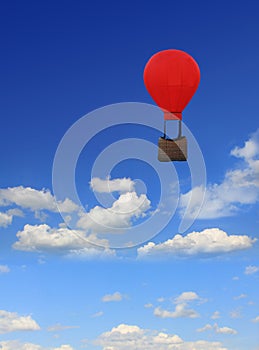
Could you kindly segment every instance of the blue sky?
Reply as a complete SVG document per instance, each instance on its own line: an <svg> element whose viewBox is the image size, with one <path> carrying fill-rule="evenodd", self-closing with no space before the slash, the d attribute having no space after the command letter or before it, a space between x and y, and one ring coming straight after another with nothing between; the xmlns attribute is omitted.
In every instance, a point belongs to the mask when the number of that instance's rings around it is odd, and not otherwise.
<svg viewBox="0 0 259 350"><path fill-rule="evenodd" d="M259 89L258 8L257 1L235 2L176 1L144 2L86 2L82 1L6 2L1 8L1 120L0 251L0 350L76 350L81 348L111 350L137 349L259 350L259 251L258 234L259 168L258 93ZM181 49L192 55L201 67L201 82L197 92L183 113L184 129L190 148L190 162L183 164L158 164L156 144L163 127L163 115L155 106L143 83L143 69L149 58L158 51L170 48ZM190 197L192 201L187 212L188 226L181 232L181 223ZM82 147L73 170L70 162L80 143ZM77 198L71 190L70 176L74 170ZM200 206L206 188L204 206ZM76 134L67 142L74 129ZM192 186L191 175L195 180Z"/></svg>

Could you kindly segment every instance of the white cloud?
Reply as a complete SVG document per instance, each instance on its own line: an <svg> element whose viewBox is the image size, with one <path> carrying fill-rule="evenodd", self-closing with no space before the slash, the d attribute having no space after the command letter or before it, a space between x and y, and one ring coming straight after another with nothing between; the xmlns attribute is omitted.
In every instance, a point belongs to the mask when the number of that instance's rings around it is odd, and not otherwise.
<svg viewBox="0 0 259 350"><path fill-rule="evenodd" d="M197 329L197 332L204 332L208 330L212 330L213 328L214 327L210 324L207 324L201 328Z"/></svg>
<svg viewBox="0 0 259 350"><path fill-rule="evenodd" d="M110 208L105 208L97 206L92 209L87 213L83 213L77 224L79 228L89 231L93 233L102 233L106 232L113 233L117 233L122 231L125 229L130 227L132 223L132 219L137 218L144 216L146 211L150 208L150 202L145 194L137 195L136 192L129 192L121 194L117 201L116 199Z"/></svg>
<svg viewBox="0 0 259 350"><path fill-rule="evenodd" d="M139 350L169 350L167 349L176 350L228 350L219 342L212 342L201 340L191 342L185 341L180 337L178 335L165 333L166 332L152 331L147 329L143 329L134 325L121 324L116 327L112 328L112 330L101 334L95 342L95 344L103 347L103 350L126 350L130 349Z"/></svg>
<svg viewBox="0 0 259 350"><path fill-rule="evenodd" d="M62 345L59 347L54 347L56 348L50 347L52 348L46 348L36 344L30 343L21 343L20 341L16 340L10 340L8 341L0 341L0 349L3 350L74 350L74 348L69 345Z"/></svg>
<svg viewBox="0 0 259 350"><path fill-rule="evenodd" d="M212 314L211 319L218 319L222 316L220 316L220 312L218 311L216 311Z"/></svg>
<svg viewBox="0 0 259 350"><path fill-rule="evenodd" d="M180 303L193 301L199 299L200 299L196 292L188 291L190 292L184 292L180 294L176 299L175 297L175 303Z"/></svg>
<svg viewBox="0 0 259 350"><path fill-rule="evenodd" d="M111 180L110 178L105 179L105 180L98 178L92 178L90 182L90 186L93 191L101 193L105 193L118 192L122 193L129 192L133 192L135 184L134 181L129 178L119 178Z"/></svg>
<svg viewBox="0 0 259 350"><path fill-rule="evenodd" d="M156 307L154 310L154 315L161 318L196 318L200 316L196 311L190 308L188 308L186 303L179 303L181 304L177 304L174 311L166 310L159 307Z"/></svg>
<svg viewBox="0 0 259 350"><path fill-rule="evenodd" d="M259 323L259 315L252 320L252 321L256 323Z"/></svg>
<svg viewBox="0 0 259 350"><path fill-rule="evenodd" d="M12 215L8 215L7 213L0 212L0 227L3 226L1 227L6 227L12 223L12 217L13 219Z"/></svg>
<svg viewBox="0 0 259 350"><path fill-rule="evenodd" d="M21 316L14 312L9 312L4 310L0 310L0 334L2 334L17 331L33 331L38 330L41 328L40 327L35 320L33 320L31 316Z"/></svg>
<svg viewBox="0 0 259 350"><path fill-rule="evenodd" d="M95 258L107 260L108 259L112 259L116 257L116 253L114 249L104 248L101 247L108 245L105 241L101 246L100 248L91 246L89 243L89 247L82 248L69 250L69 252L65 254L67 257L73 259L86 260L97 259ZM99 243L99 241L97 241L97 246Z"/></svg>
<svg viewBox="0 0 259 350"><path fill-rule="evenodd" d="M114 292L116 293L104 295L102 298L102 301L105 302L117 302L122 300L123 298L122 294L119 292Z"/></svg>
<svg viewBox="0 0 259 350"><path fill-rule="evenodd" d="M10 272L10 268L6 265L0 265L0 274L9 273Z"/></svg>
<svg viewBox="0 0 259 350"><path fill-rule="evenodd" d="M234 297L233 299L236 300L238 300L246 298L247 296L247 295L243 293L239 295Z"/></svg>
<svg viewBox="0 0 259 350"><path fill-rule="evenodd" d="M46 224L36 225L32 225L26 224L23 229L23 230L18 232L16 236L17 236L18 240L13 244L13 248L18 250L29 251L43 251L52 249L55 250L65 250L78 249L83 247L85 243L85 239L80 231L73 231L67 228L52 228Z"/></svg>
<svg viewBox="0 0 259 350"><path fill-rule="evenodd" d="M56 203L55 198L50 192L50 191L45 189L39 190L34 189L30 187L17 186L19 187L11 187L4 189L0 189L0 206L7 206L14 205L37 212L41 210L47 210L53 212L57 212L60 210L61 212L68 213L78 210L78 206L69 199L65 199L64 201L59 201L59 210Z"/></svg>
<svg viewBox="0 0 259 350"><path fill-rule="evenodd" d="M236 330L229 327L218 327L217 325L216 329L216 333L223 334L229 334L233 335L237 334L237 331Z"/></svg>
<svg viewBox="0 0 259 350"><path fill-rule="evenodd" d="M242 159L244 164L239 165L235 169L231 169L227 171L223 180L221 183L209 184L206 189L204 204L200 212L199 204L204 192L204 188L197 187L186 193L181 195L180 202L180 213L183 214L188 204L191 197L192 197L192 206L188 211L187 216L191 218L198 216L199 219L209 219L230 216L236 214L242 205L253 204L259 200L259 128L245 144L243 147L236 147L231 151L231 155Z"/></svg>
<svg viewBox="0 0 259 350"><path fill-rule="evenodd" d="M0 227L5 227L9 226L12 222L14 216L18 216L21 217L23 216L23 212L17 208L13 209L9 209L8 211L4 212L0 212Z"/></svg>
<svg viewBox="0 0 259 350"><path fill-rule="evenodd" d="M199 295L195 292L191 291L186 291L188 292L183 292L178 296L170 300L176 305L174 310L167 310L160 307L155 307L153 312L155 316L162 318L183 318L181 317L190 318L196 318L200 316L197 312L189 307L188 304L197 301L195 302L203 300L198 296ZM166 300L163 298L159 298L157 302L162 302ZM153 307L152 303L148 306L149 308Z"/></svg>
<svg viewBox="0 0 259 350"><path fill-rule="evenodd" d="M20 341L16 340L12 340L8 341L0 341L0 349L3 350L18 350L16 349L23 350L44 350L41 346L36 344L30 343L21 343Z"/></svg>
<svg viewBox="0 0 259 350"><path fill-rule="evenodd" d="M18 232L17 235L18 240L13 244L13 248L17 250L28 251L47 252L54 251L66 253L68 256L75 257L84 258L107 257L114 256L115 252L107 248L105 249L98 248L88 243L87 239L81 231L71 230L67 228L52 228L46 224L36 225L30 225L28 224L24 226L23 230ZM97 239L94 237L90 237L91 242L97 242L95 243L105 245L106 241Z"/></svg>
<svg viewBox="0 0 259 350"><path fill-rule="evenodd" d="M213 324L215 325L207 324L204 327L197 329L197 332L202 332L210 330L214 330L217 334L226 334L233 335L237 334L237 331L229 327L219 327L217 323Z"/></svg>
<svg viewBox="0 0 259 350"><path fill-rule="evenodd" d="M195 232L195 231L184 236L178 234L174 236L175 237L162 243L157 244L150 242L142 247L138 248L138 254L139 258L144 258L150 256L159 256L163 257L167 255L177 256L182 255L209 254L214 254L225 253L250 248L256 240L244 235L229 235L225 232L217 228L213 228L209 229L206 229L200 232Z"/></svg>
<svg viewBox="0 0 259 350"><path fill-rule="evenodd" d="M231 152L232 155L236 157L245 159L248 162L252 160L252 161L258 156L259 152L259 128L252 136L248 141L246 141L243 147L235 147Z"/></svg>
<svg viewBox="0 0 259 350"><path fill-rule="evenodd" d="M245 272L243 272L247 275L250 275L255 273L259 271L259 267L257 266L250 265L251 266L247 266L245 269Z"/></svg>

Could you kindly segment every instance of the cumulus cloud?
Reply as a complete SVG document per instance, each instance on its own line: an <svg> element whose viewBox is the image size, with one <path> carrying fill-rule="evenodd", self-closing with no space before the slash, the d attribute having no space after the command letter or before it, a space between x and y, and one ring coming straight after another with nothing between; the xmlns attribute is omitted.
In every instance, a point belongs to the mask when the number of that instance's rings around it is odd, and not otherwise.
<svg viewBox="0 0 259 350"><path fill-rule="evenodd" d="M257 266L250 265L245 268L245 272L243 272L247 275L249 275L257 273L259 271L259 267Z"/></svg>
<svg viewBox="0 0 259 350"><path fill-rule="evenodd" d="M252 321L256 323L259 323L259 315L252 320Z"/></svg>
<svg viewBox="0 0 259 350"><path fill-rule="evenodd" d="M227 171L223 180L221 183L209 184L206 189L204 204L200 212L199 204L204 192L204 188L200 187L193 188L193 189L186 193L181 195L180 202L181 214L183 214L191 198L192 198L192 205L189 209L187 214L189 218L197 217L200 219L209 219L230 216L236 214L243 205L254 204L259 201L259 128L244 145L243 147L236 147L231 151L231 155L242 160L243 163L234 168Z"/></svg>
<svg viewBox="0 0 259 350"><path fill-rule="evenodd" d="M1 212L0 213L0 227L6 227L12 223L12 217L13 219L12 215L8 215L7 213Z"/></svg>
<svg viewBox="0 0 259 350"><path fill-rule="evenodd" d="M83 247L85 241L82 232L78 231L73 231L67 228L52 228L46 224L36 225L32 225L26 224L21 232L20 230L16 235L18 239L13 245L14 249L26 251L43 251L52 249L55 250L65 250L78 249Z"/></svg>
<svg viewBox="0 0 259 350"><path fill-rule="evenodd" d="M163 309L160 307L156 307L154 310L154 315L161 318L196 318L200 316L196 311L188 307L186 303L179 303L181 304L177 304L174 311L167 310Z"/></svg>
<svg viewBox="0 0 259 350"><path fill-rule="evenodd" d="M20 230L16 235L18 239L13 245L13 249L34 252L62 252L69 256L82 258L107 257L114 256L115 252L107 248L103 249L97 247L90 244L82 231L71 230L65 227L57 228L51 228L48 224L34 225L26 224L21 232ZM91 242L97 242L95 243L105 245L106 241L98 239L90 236Z"/></svg>
<svg viewBox="0 0 259 350"><path fill-rule="evenodd" d="M223 334L236 335L237 333L237 331L236 330L229 327L223 326L225 327L219 327L217 323L213 324L215 325L207 324L204 327L197 329L197 332L204 332L209 330L213 330L214 331L218 334Z"/></svg>
<svg viewBox="0 0 259 350"><path fill-rule="evenodd" d="M102 193L121 192L119 193L133 192L134 190L135 185L134 181L129 178L122 178L112 179L108 178L104 180L99 178L92 178L90 182L90 186L92 190L96 192Z"/></svg>
<svg viewBox="0 0 259 350"><path fill-rule="evenodd" d="M104 295L102 298L102 301L105 302L117 302L122 300L123 299L123 295L119 292L114 292L116 293Z"/></svg>
<svg viewBox="0 0 259 350"><path fill-rule="evenodd" d="M59 209L58 209L55 198L50 192L50 191L45 189L39 190L34 189L30 187L17 186L19 187L11 187L3 189L0 189L0 206L9 206L14 205L37 212L41 210L47 210L52 212L56 212L60 211L66 213L70 213L78 210L77 205L67 198L63 201L59 201Z"/></svg>
<svg viewBox="0 0 259 350"><path fill-rule="evenodd" d="M116 327L112 328L112 330L101 334L95 342L95 344L103 347L103 350L126 350L130 349L139 350L166 350L170 349L175 350L228 350L219 342L213 342L201 340L192 342L184 341L179 335L164 333L166 332L152 331L147 329L143 329L135 325L120 324Z"/></svg>
<svg viewBox="0 0 259 350"><path fill-rule="evenodd" d="M16 216L22 217L23 216L23 212L20 210L16 208L12 209L7 210L9 211L4 212L0 212L0 227L5 227L9 226L12 222L13 221L13 217Z"/></svg>
<svg viewBox="0 0 259 350"><path fill-rule="evenodd" d="M33 331L38 330L41 328L40 327L35 320L33 320L31 316L21 316L14 312L9 312L4 310L0 310L0 334L1 334L18 331Z"/></svg>
<svg viewBox="0 0 259 350"><path fill-rule="evenodd" d="M161 243L157 244L150 242L142 247L138 248L138 257L143 258L151 256L171 256L203 254L217 254L230 252L250 248L256 242L256 238L253 239L245 235L229 235L218 228L212 228L210 229L206 229L200 232L195 232L195 231L184 236L177 234L173 238Z"/></svg>
<svg viewBox="0 0 259 350"><path fill-rule="evenodd" d="M190 291L186 291L188 292L183 292L178 296L172 299L171 300L172 303L176 305L174 310L170 310L164 309L160 307L155 307L153 312L155 316L162 318L196 318L200 316L197 312L189 307L188 304L202 300L196 292ZM162 302L166 300L163 298L159 298L157 302ZM149 307L154 307L151 303Z"/></svg>
<svg viewBox="0 0 259 350"><path fill-rule="evenodd" d="M76 225L74 230L68 229L64 223L58 228L52 228L46 224L38 225L25 225L23 230L19 231L17 234L18 241L14 243L13 247L18 250L31 251L35 251L64 250L69 251L69 256L85 259L98 256L101 250L93 248L93 245L108 248L101 251L103 256L110 257L115 255L114 251L109 249L109 234L119 234L123 233L132 226L134 221L144 218L151 206L150 201L145 194L138 195L134 190L134 181L128 178L121 178L104 180L97 178L93 178L90 184L92 189L101 192L106 192L108 186L110 191L115 191L119 192L118 198L112 197L113 201L109 207L96 206L86 212L82 210L68 198L63 201L58 201L58 208L55 198L49 191L44 189L38 190L28 187L19 186L10 188L0 189L0 206L15 206L34 211L35 217L43 221L47 220L45 211L67 213L67 220L73 221L73 225ZM0 226L6 227L12 223L13 216L21 216L23 214L19 208L12 208L4 212L0 212ZM87 240L91 244L86 243ZM106 237L101 235L106 234Z"/></svg>
<svg viewBox="0 0 259 350"><path fill-rule="evenodd" d="M146 211L150 208L150 202L145 194L137 195L136 192L128 192L120 195L117 201L116 199L110 208L105 208L97 206L92 209L87 213L83 213L77 224L79 228L92 232L97 233L102 233L106 232L111 233L120 233L125 229L130 227L132 223L132 219L137 218L144 216Z"/></svg>
<svg viewBox="0 0 259 350"><path fill-rule="evenodd" d="M10 268L6 265L0 265L0 274L9 273L10 272Z"/></svg>
<svg viewBox="0 0 259 350"><path fill-rule="evenodd" d="M197 293L192 291L187 291L189 292L184 292L179 295L179 296L175 298L174 302L178 304L179 303L188 302L200 299L200 298Z"/></svg>

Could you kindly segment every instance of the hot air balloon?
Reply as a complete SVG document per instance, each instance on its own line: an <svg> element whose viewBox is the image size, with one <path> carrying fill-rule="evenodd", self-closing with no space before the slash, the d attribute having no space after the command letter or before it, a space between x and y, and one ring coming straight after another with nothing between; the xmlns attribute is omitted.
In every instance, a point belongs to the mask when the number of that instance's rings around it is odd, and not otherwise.
<svg viewBox="0 0 259 350"><path fill-rule="evenodd" d="M186 137L182 136L182 112L189 102L197 89L200 81L200 72L198 64L190 55L183 51L179 50L170 49L161 51L153 55L146 64L144 71L144 81L146 88L153 99L164 113L164 136L160 137L158 145L159 146L158 159L161 161L183 161L187 160L187 142ZM166 121L177 120L179 123L179 130L177 138L171 139L166 136Z"/></svg>

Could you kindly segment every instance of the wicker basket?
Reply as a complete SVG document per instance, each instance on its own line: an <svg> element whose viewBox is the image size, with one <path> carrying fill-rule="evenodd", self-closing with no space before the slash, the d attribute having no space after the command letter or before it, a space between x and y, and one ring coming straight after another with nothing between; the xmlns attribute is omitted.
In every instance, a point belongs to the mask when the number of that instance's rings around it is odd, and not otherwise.
<svg viewBox="0 0 259 350"><path fill-rule="evenodd" d="M158 160L162 162L177 161L186 161L187 159L187 140L185 136L172 140L173 139L166 139L162 137L159 138L158 147Z"/></svg>

